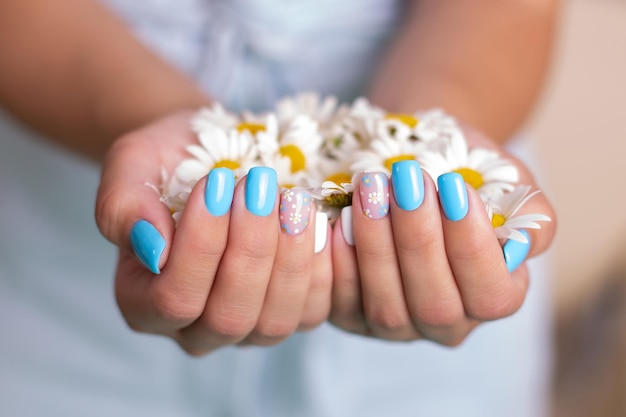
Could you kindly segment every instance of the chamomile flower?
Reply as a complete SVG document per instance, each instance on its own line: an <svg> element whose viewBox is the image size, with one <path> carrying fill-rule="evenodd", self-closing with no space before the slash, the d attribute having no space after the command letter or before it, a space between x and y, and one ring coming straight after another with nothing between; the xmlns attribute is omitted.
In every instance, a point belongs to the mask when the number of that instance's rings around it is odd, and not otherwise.
<svg viewBox="0 0 626 417"><path fill-rule="evenodd" d="M213 106L204 108L197 112L191 121L191 127L197 134L201 134L208 128L219 128L227 131L232 129L236 129L241 122L241 118L238 116L224 109L222 105L216 102Z"/></svg>
<svg viewBox="0 0 626 417"><path fill-rule="evenodd" d="M330 222L333 222L339 216L341 209L352 204L352 199L354 188L352 181L348 182L337 183L333 181L324 181L322 185L309 190L309 192L312 198L318 201L318 211L323 212L328 216Z"/></svg>
<svg viewBox="0 0 626 417"><path fill-rule="evenodd" d="M165 168L162 168L161 173L161 182L158 186L150 183L144 184L154 190L160 197L160 201L167 206L175 221L177 222L181 215L187 203L190 194L192 190L192 186L179 180L176 176L169 176Z"/></svg>
<svg viewBox="0 0 626 417"><path fill-rule="evenodd" d="M330 125L334 122L339 108L337 99L333 96L328 96L322 100L319 94L311 92L305 92L292 97L287 97L280 100L276 106L276 114L280 128L285 128L296 118L302 115L307 116L319 124L321 130ZM347 109L343 105L342 109Z"/></svg>
<svg viewBox="0 0 626 417"><path fill-rule="evenodd" d="M350 166L353 172L364 171L381 171L391 175L392 165L396 162L404 160L415 160L424 150L424 144L412 140L406 136L392 137L388 135L383 135L371 141L369 148L355 152Z"/></svg>
<svg viewBox="0 0 626 417"><path fill-rule="evenodd" d="M348 113L342 121L342 126L344 134L352 136L359 145L360 148L368 148L372 140L377 136L378 123L384 119L385 111L373 105L365 98L359 98L355 100Z"/></svg>
<svg viewBox="0 0 626 417"><path fill-rule="evenodd" d="M499 191L490 195L486 203L486 207L488 215L491 221L498 239L510 239L518 241L522 243L527 243L527 239L518 229L539 229L542 227L536 222L547 221L551 221L551 217L541 214L527 214L518 216L514 216L524 204L531 198L541 191L537 190L529 194L531 187L526 185L521 185L514 188L511 192L507 193Z"/></svg>
<svg viewBox="0 0 626 417"><path fill-rule="evenodd" d="M308 116L299 115L285 129L278 132L273 129L269 129L265 132L261 132L257 135L259 155L263 163L268 165L275 164L279 158L289 161L290 173L296 176L307 175L315 175L322 142L322 138L317 127L317 123ZM276 115L270 115L267 122L267 126L278 126Z"/></svg>
<svg viewBox="0 0 626 417"><path fill-rule="evenodd" d="M476 148L469 150L464 135L458 134L444 140L440 150L424 152L418 155L417 159L425 170L429 173L432 178L436 178L440 175L449 172L456 172L462 175L466 183L473 187L484 198L496 191L511 191L520 177L517 168L509 161L500 157L497 152L481 148Z"/></svg>
<svg viewBox="0 0 626 417"><path fill-rule="evenodd" d="M194 184L202 177L208 174L212 168L224 167L233 170L236 178L240 178L252 167L259 164L257 160L258 154L252 135L246 131L242 132L232 129L227 131L212 125L206 125L198 136L199 145L190 145L185 149L194 157L183 160L176 170L176 177L184 183Z"/></svg>
<svg viewBox="0 0 626 417"><path fill-rule="evenodd" d="M440 109L434 109L416 113L418 121L417 125L412 130L412 134L424 142L431 142L440 139L459 135L461 131L456 120L451 116L447 114Z"/></svg>

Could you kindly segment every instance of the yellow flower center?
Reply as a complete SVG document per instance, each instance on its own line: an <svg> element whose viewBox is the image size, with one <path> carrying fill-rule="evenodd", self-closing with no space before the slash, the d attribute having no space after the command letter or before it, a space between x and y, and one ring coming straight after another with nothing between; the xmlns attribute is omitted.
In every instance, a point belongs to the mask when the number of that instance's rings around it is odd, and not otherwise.
<svg viewBox="0 0 626 417"><path fill-rule="evenodd" d="M475 189L477 189L484 184L484 180L481 174L475 170L468 168L460 168L453 171L463 176L465 182L467 183Z"/></svg>
<svg viewBox="0 0 626 417"><path fill-rule="evenodd" d="M338 173L333 174L326 178L326 181L330 181L335 183L336 184L340 185L344 183L351 183L352 179L350 175L344 172L340 172Z"/></svg>
<svg viewBox="0 0 626 417"><path fill-rule="evenodd" d="M352 201L352 193L346 194L340 193L342 194L332 194L326 197L324 201L330 206L342 208L351 205Z"/></svg>
<svg viewBox="0 0 626 417"><path fill-rule="evenodd" d="M266 130L265 125L257 123L252 123L244 122L239 124L236 128L238 132L242 132L246 130L250 132L252 135L256 135L258 132Z"/></svg>
<svg viewBox="0 0 626 417"><path fill-rule="evenodd" d="M233 171L239 168L240 168L240 166L239 162L231 160L221 160L214 165L213 168L227 168L233 170Z"/></svg>
<svg viewBox="0 0 626 417"><path fill-rule="evenodd" d="M402 154L404 155L399 155L386 159L384 163L385 167L390 171L392 170L392 165L396 162L407 160L414 160L415 156L407 154Z"/></svg>
<svg viewBox="0 0 626 417"><path fill-rule="evenodd" d="M493 214L491 222L492 222L493 229L503 225L504 224L506 220L505 217L500 214Z"/></svg>
<svg viewBox="0 0 626 417"><path fill-rule="evenodd" d="M290 144L291 145L286 145L280 148L279 152L282 156L287 157L291 160L291 173L295 173L304 169L306 165L306 159L304 155L297 146Z"/></svg>
<svg viewBox="0 0 626 417"><path fill-rule="evenodd" d="M393 113L389 113L386 115L386 119L397 120L407 125L412 128L414 128L419 122L419 120L415 117L411 115L407 114Z"/></svg>

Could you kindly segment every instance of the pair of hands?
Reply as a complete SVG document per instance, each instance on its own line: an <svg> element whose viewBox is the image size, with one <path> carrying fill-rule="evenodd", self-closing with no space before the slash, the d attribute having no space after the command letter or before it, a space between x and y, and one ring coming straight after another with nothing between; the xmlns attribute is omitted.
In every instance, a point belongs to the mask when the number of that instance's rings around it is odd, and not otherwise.
<svg viewBox="0 0 626 417"><path fill-rule="evenodd" d="M246 177L235 186L231 209L222 216L212 215L205 204L206 177L196 184L176 228L168 208L145 183L160 184L162 166L171 172L185 156L185 146L196 141L188 125L191 113L181 112L123 136L112 146L105 160L96 208L96 217L101 233L120 248L115 290L119 308L132 330L171 336L188 354L201 355L229 344L273 345L295 332L311 329L327 320L346 331L389 340L429 339L444 345L457 345L482 321L498 319L514 313L522 305L528 286L528 271L524 264L509 274L502 252L478 195L467 186L469 209L463 220L450 221L443 212L433 180L424 172L423 202L417 210L405 211L397 205L393 187L389 187L389 214L377 220L364 215L359 186L355 191L350 216L339 218L332 229L327 226L328 239L322 251L315 253L315 208L312 204L308 227L300 234L289 234L279 228L279 196L275 196L270 215L257 215L246 208ZM138 220L147 221L166 245L157 261L160 274L152 274L132 252L130 241L131 230ZM553 240L555 221L530 232L529 258L543 252ZM554 219L553 209L542 193L525 204L522 211L547 214ZM519 166L521 183L535 185L529 171L512 156L506 155ZM487 139L468 129L469 144L494 147ZM343 234L349 227L341 223L351 216L354 245L349 244Z"/></svg>

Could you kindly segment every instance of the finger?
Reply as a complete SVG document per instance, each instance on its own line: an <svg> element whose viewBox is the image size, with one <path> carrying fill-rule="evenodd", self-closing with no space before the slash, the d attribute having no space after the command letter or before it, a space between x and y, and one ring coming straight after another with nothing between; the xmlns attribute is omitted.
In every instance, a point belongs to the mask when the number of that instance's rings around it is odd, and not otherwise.
<svg viewBox="0 0 626 417"><path fill-rule="evenodd" d="M333 280L332 247L332 243L327 243L323 245L323 249L315 254L313 259L312 274L298 330L303 331L310 330L318 326L328 319L331 308L331 300ZM328 226L328 219L325 213L317 212L315 216L315 221L316 231L318 230L318 223L322 223L326 229L325 236L331 236L330 224ZM319 233L316 232L316 242L319 237Z"/></svg>
<svg viewBox="0 0 626 417"><path fill-rule="evenodd" d="M554 238L556 232L557 222L556 213L553 206L544 193L539 193L529 200L519 211L516 215L533 214L544 214L552 220L548 222L541 222L541 229L526 229L531 243L526 257L531 258L547 250ZM503 157L509 160L517 167L519 174L519 184L526 184L531 186L533 191L539 189L537 182L528 167L517 158L505 149L499 147L487 137L472 127L463 125L463 129L467 139L474 146L479 146L494 150L502 154Z"/></svg>
<svg viewBox="0 0 626 417"><path fill-rule="evenodd" d="M148 331L161 333L174 331L190 324L199 317L204 309L209 292L227 242L229 222L229 213L234 191L234 176L232 171L226 168L219 168L211 171L208 176L197 183L190 196L177 228L168 262L160 275L144 281L144 285L128 282L126 290L120 294L120 303L126 316L139 323Z"/></svg>
<svg viewBox="0 0 626 417"><path fill-rule="evenodd" d="M365 321L359 271L354 242L352 223L352 206L347 206L342 209L341 215L334 224L332 234L332 263L333 271L332 304L330 320L335 326L352 333L369 335L370 331Z"/></svg>
<svg viewBox="0 0 626 417"><path fill-rule="evenodd" d="M252 333L243 342L258 345L269 345L276 344L290 335L297 329L303 310L312 275L315 240L315 224L309 220L315 219L315 207L311 203L310 195L306 191L297 189L287 189L281 193L279 209L279 215L281 230L278 239L278 246L269 284L259 319Z"/></svg>
<svg viewBox="0 0 626 417"><path fill-rule="evenodd" d="M392 168L392 198L390 202L394 240L400 267L408 307L413 321L419 332L429 339L448 345L456 345L465 337L473 325L465 316L462 299L447 258L437 192L434 183L428 174L422 171L418 161L410 160L395 163Z"/></svg>
<svg viewBox="0 0 626 417"><path fill-rule="evenodd" d="M190 326L181 330L178 340L182 347L192 354L202 354L224 345L240 342L255 328L262 309L277 249L279 229L277 210L278 203L276 173L273 169L265 167L256 167L251 169L246 177L236 187L232 205L227 245L223 255L204 310L200 318Z"/></svg>
<svg viewBox="0 0 626 417"><path fill-rule="evenodd" d="M365 316L369 327L373 334L386 339L399 340L408 340L418 337L410 316L406 303L399 264L396 253L391 222L388 215L389 205L389 182L386 174L378 172L360 174L355 192L357 198L353 198L353 227Z"/></svg>
<svg viewBox="0 0 626 417"><path fill-rule="evenodd" d="M461 175L453 172L441 175L438 179L439 195L442 210L444 238L448 259L460 290L466 313L469 317L479 320L491 320L507 316L518 310L525 298L527 281L518 275L511 276L508 272L499 242L496 237L481 200L473 188L466 186Z"/></svg>
<svg viewBox="0 0 626 417"><path fill-rule="evenodd" d="M163 171L172 172L177 164L185 155L181 145L193 141L193 136L186 123L187 117L181 114L123 137L113 144L103 163L101 182L97 196L95 217L99 229L106 238L119 247L125 250L134 250L141 262L154 273L158 274L167 260L174 232L174 223L168 208L160 200L160 196L153 188L161 185Z"/></svg>

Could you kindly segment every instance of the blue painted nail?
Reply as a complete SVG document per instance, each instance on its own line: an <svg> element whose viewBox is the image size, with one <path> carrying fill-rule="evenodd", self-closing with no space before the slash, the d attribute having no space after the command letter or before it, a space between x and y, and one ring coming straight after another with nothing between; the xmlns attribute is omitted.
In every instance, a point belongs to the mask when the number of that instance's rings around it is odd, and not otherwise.
<svg viewBox="0 0 626 417"><path fill-rule="evenodd" d="M469 207L467 191L463 177L459 174L455 172L451 172L440 175L437 180L438 184L439 194L440 201L445 215L450 221L458 221L462 219L467 215Z"/></svg>
<svg viewBox="0 0 626 417"><path fill-rule="evenodd" d="M392 180L394 195L397 204L402 210L411 211L417 209L422 203L424 199L424 180L420 165L416 160L406 160L397 162L392 165Z"/></svg>
<svg viewBox="0 0 626 417"><path fill-rule="evenodd" d="M165 241L153 225L147 221L143 220L138 220L133 226L130 233L130 243L138 259L151 271L155 274L159 274L160 272L158 265L162 253L165 247Z"/></svg>
<svg viewBox="0 0 626 417"><path fill-rule="evenodd" d="M213 216L223 216L229 211L232 203L235 182L234 178L234 174L232 170L227 168L215 168L210 171L207 181L205 191L205 203L208 210Z"/></svg>
<svg viewBox="0 0 626 417"><path fill-rule="evenodd" d="M271 214L274 208L277 194L277 175L275 170L271 168L258 166L250 169L248 173L245 191L245 201L247 209L253 214L259 216L267 216Z"/></svg>
<svg viewBox="0 0 626 417"><path fill-rule="evenodd" d="M503 248L503 252L505 260L509 273L513 272L516 269L525 261L527 257L530 250L530 239L528 233L523 230L519 230L527 239L527 243L524 243L510 239L504 244Z"/></svg>

